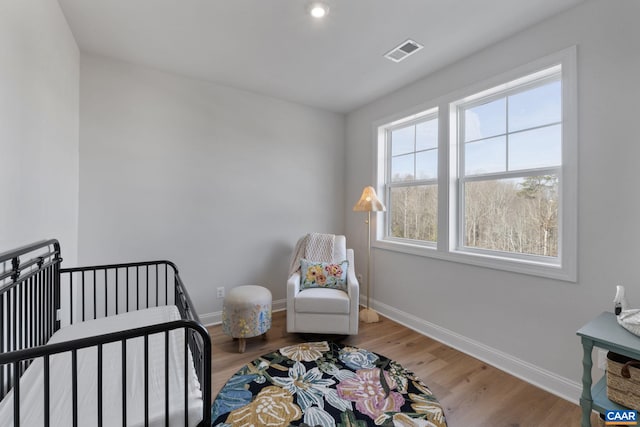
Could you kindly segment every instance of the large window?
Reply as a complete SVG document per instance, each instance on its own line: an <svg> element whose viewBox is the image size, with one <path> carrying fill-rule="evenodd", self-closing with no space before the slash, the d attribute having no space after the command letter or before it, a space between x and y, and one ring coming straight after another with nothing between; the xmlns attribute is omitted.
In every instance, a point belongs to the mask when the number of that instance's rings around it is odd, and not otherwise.
<svg viewBox="0 0 640 427"><path fill-rule="evenodd" d="M560 67L553 67L509 89L499 90L494 94L455 103L458 132L457 145L460 161L459 184L460 203L459 216L459 247L549 257L552 263L558 256L559 238L558 231L559 189L562 161L562 93Z"/></svg>
<svg viewBox="0 0 640 427"><path fill-rule="evenodd" d="M388 237L428 242L437 241L438 163L438 124L436 112L430 112L419 118L401 122L389 127L385 130L386 134L388 154L387 198L389 203L387 226Z"/></svg>
<svg viewBox="0 0 640 427"><path fill-rule="evenodd" d="M376 245L385 248L514 271L575 281L576 260L577 170L575 47L468 89L434 101L431 109L389 121L378 126L378 185L388 207L378 231Z"/></svg>

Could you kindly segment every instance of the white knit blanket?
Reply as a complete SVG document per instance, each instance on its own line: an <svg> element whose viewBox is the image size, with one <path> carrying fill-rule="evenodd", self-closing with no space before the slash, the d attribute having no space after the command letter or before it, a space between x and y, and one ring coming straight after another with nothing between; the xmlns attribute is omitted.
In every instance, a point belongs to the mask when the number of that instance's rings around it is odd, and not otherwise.
<svg viewBox="0 0 640 427"><path fill-rule="evenodd" d="M332 262L333 258L335 239L335 234L310 233L299 239L295 247L289 271L289 277L291 275L300 269L300 260L303 258L319 262Z"/></svg>

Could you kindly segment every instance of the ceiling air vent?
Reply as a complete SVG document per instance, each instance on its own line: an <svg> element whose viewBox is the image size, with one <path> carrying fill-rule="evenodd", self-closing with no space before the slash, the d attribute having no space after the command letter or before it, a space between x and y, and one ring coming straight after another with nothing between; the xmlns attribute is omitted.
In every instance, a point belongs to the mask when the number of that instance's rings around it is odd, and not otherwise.
<svg viewBox="0 0 640 427"><path fill-rule="evenodd" d="M399 62L405 59L411 55L419 51L423 46L416 42L410 39L409 39L404 42L390 51L383 55L390 60L395 62Z"/></svg>

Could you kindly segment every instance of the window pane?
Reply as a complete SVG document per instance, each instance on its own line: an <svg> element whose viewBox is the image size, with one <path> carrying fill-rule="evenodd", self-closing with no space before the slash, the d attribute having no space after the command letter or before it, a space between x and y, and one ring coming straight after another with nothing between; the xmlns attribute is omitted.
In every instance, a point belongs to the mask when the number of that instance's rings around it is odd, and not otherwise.
<svg viewBox="0 0 640 427"><path fill-rule="evenodd" d="M494 101L465 110L464 142L478 139L490 137L506 133L506 98L501 98Z"/></svg>
<svg viewBox="0 0 640 427"><path fill-rule="evenodd" d="M433 119L428 121L420 123L416 126L416 151L419 151L433 148L437 148L438 142L438 124L437 119Z"/></svg>
<svg viewBox="0 0 640 427"><path fill-rule="evenodd" d="M434 242L437 240L437 185L423 185L425 186L395 187L391 189L390 205L387 218L390 220L390 236L395 237Z"/></svg>
<svg viewBox="0 0 640 427"><path fill-rule="evenodd" d="M416 171L417 179L437 179L438 153L436 149L416 153Z"/></svg>
<svg viewBox="0 0 640 427"><path fill-rule="evenodd" d="M555 125L549 127L541 128L534 130L517 133L509 136L509 170L519 170L540 167L557 166L561 165L561 125Z"/></svg>
<svg viewBox="0 0 640 427"><path fill-rule="evenodd" d="M397 129L391 132L391 136L392 148L391 146L392 155L395 156L401 154L405 154L414 151L414 146L415 126L412 125L408 127Z"/></svg>
<svg viewBox="0 0 640 427"><path fill-rule="evenodd" d="M500 172L506 171L506 137L502 136L501 137L493 138L465 144L465 175L471 175Z"/></svg>
<svg viewBox="0 0 640 427"><path fill-rule="evenodd" d="M391 176L392 182L405 181L414 179L414 156L415 156L412 152L411 154L394 157L392 158L391 171Z"/></svg>
<svg viewBox="0 0 640 427"><path fill-rule="evenodd" d="M554 81L530 90L525 91L509 97L509 132L560 122L562 118L561 87L560 81Z"/></svg>
<svg viewBox="0 0 640 427"><path fill-rule="evenodd" d="M513 179L467 182L464 186L465 205L464 209L463 246L507 252L556 257L558 256L558 177L554 175Z"/></svg>

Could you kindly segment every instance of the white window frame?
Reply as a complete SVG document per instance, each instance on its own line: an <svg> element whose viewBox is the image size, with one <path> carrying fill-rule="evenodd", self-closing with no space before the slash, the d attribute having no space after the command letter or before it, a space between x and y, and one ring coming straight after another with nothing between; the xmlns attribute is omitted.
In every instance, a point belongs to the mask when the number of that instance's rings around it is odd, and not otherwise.
<svg viewBox="0 0 640 427"><path fill-rule="evenodd" d="M407 118L399 120L384 127L385 153L385 200L387 205L390 205L391 192L393 188L409 187L414 186L433 185L438 186L438 178L426 179L415 179L411 181L401 181L393 182L391 177L392 145L390 142L390 135L394 130L418 124L429 120L438 119L439 112L437 107L414 114ZM385 240L400 242L410 242L415 245L431 247L435 248L437 242L395 237L390 235L391 229L389 218L391 214L391 209L387 209L383 223L384 227L383 235ZM441 149L439 142L435 149L439 152ZM414 169L415 167L415 158L414 160Z"/></svg>
<svg viewBox="0 0 640 427"><path fill-rule="evenodd" d="M372 245L377 248L531 275L573 282L577 282L578 164L577 98L577 48L573 46L471 86L443 96L429 103L394 115L373 124L373 133L377 138L377 150L375 156L375 173L374 180L378 194L383 195L383 202L387 202L386 128L414 119L427 111L438 110L439 141L438 146L438 242L434 245L407 239L390 238L386 236L386 219L374 222L376 232ZM459 191L459 169L461 165L457 149L457 102L481 97L529 80L531 75L557 65L561 65L562 93L562 163L560 167L559 204L558 224L559 232L558 261L552 261L544 257L462 248L459 227L461 223L459 211L462 207Z"/></svg>

